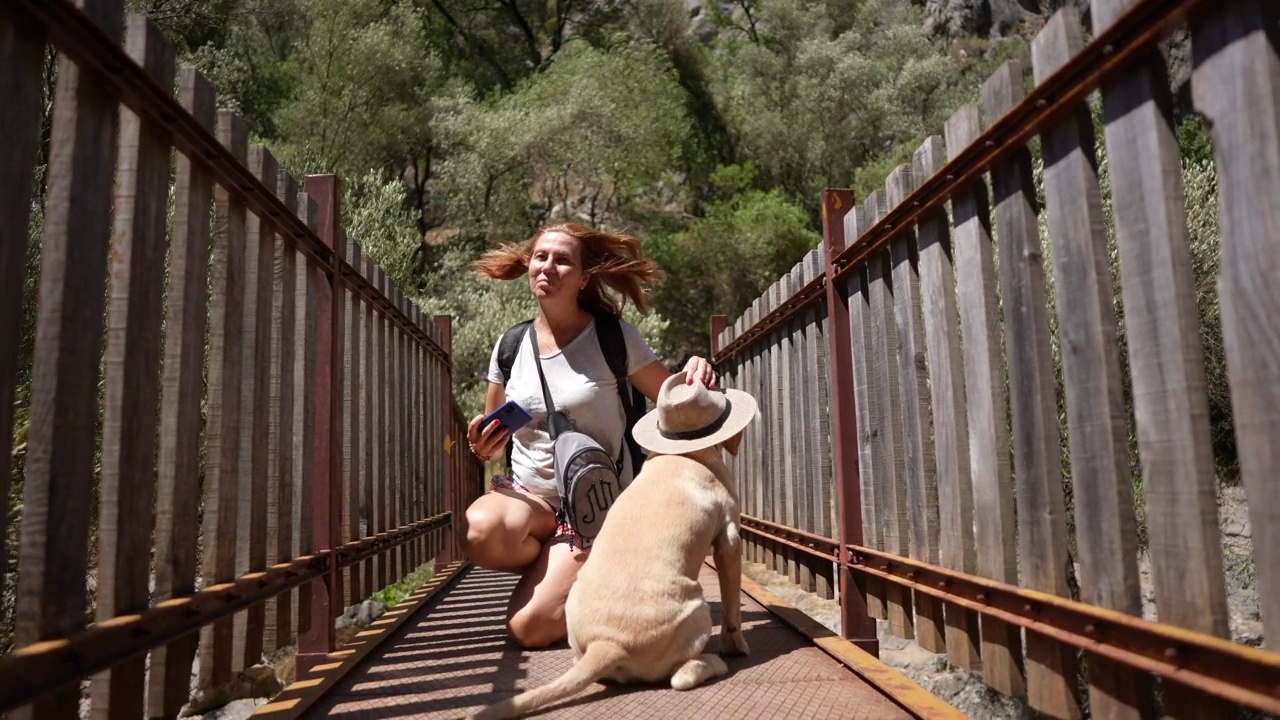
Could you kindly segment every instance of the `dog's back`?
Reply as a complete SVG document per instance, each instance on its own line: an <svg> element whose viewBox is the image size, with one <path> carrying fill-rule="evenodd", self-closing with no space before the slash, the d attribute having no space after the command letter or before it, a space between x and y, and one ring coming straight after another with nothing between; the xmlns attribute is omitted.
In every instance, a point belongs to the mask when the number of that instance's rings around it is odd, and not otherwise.
<svg viewBox="0 0 1280 720"><path fill-rule="evenodd" d="M551 683L485 709L477 718L513 717L574 695L602 678L652 681L671 676L673 670L701 653L713 626L698 578L700 568L713 544L731 525L736 536L736 491L717 447L686 455L662 455L649 458L631 485L615 501L570 592L566 606L569 640L579 658L569 672Z"/></svg>

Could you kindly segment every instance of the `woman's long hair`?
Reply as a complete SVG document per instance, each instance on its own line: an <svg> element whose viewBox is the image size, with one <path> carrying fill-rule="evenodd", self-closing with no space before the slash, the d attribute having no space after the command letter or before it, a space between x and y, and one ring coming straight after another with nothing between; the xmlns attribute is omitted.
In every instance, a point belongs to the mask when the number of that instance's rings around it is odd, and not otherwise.
<svg viewBox="0 0 1280 720"><path fill-rule="evenodd" d="M575 224L558 224L541 227L522 244L508 244L486 253L473 264L475 271L485 277L502 280L513 280L527 275L534 246L539 238L550 232L564 233L578 241L581 249L583 268L589 279L587 285L578 294L578 303L585 311L620 316L626 300L630 299L641 313L649 312L644 290L661 279L661 272L655 262L643 257L639 240L632 236L595 229Z"/></svg>

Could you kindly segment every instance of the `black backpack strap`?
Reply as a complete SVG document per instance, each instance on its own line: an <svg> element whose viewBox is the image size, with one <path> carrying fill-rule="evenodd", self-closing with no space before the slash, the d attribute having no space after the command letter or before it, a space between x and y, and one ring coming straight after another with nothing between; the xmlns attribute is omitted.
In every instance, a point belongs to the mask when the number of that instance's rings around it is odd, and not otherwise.
<svg viewBox="0 0 1280 720"><path fill-rule="evenodd" d="M512 369L518 353L519 347L533 321L527 320L512 326L505 331L500 340L498 351L498 365L503 378L503 385L509 384Z"/></svg>
<svg viewBox="0 0 1280 720"><path fill-rule="evenodd" d="M624 437L632 461L633 477L638 474L645 459L644 451L635 440L633 436L633 429L638 421L645 413L645 400L643 394L627 381L627 350L621 327L621 322L618 317L608 313L597 313L596 318L596 327L599 343L606 362L616 379L617 390L626 418Z"/></svg>
<svg viewBox="0 0 1280 720"><path fill-rule="evenodd" d="M520 345L532 324L534 320L528 320L516 324L507 329L500 338L498 352L498 364L503 380L504 386L509 383L512 370ZM506 444L505 454L509 473L511 471L511 463L512 443L510 439Z"/></svg>

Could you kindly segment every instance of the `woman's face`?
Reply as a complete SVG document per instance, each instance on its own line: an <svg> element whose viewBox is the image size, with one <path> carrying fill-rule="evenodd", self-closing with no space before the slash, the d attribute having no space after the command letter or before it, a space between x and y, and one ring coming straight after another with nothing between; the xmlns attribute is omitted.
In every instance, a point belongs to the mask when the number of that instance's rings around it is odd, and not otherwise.
<svg viewBox="0 0 1280 720"><path fill-rule="evenodd" d="M576 304L577 296L587 280L582 264L581 242L562 232L549 232L542 235L536 240L530 257L528 274L531 292L538 301L549 299L562 299Z"/></svg>

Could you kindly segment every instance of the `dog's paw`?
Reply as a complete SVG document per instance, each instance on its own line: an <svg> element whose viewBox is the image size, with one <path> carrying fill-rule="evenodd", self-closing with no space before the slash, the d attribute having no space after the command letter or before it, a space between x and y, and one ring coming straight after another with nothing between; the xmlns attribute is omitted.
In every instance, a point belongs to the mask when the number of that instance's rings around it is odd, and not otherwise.
<svg viewBox="0 0 1280 720"><path fill-rule="evenodd" d="M722 631L720 635L720 655L743 656L750 654L750 649L747 642L740 629L736 629L733 631Z"/></svg>

